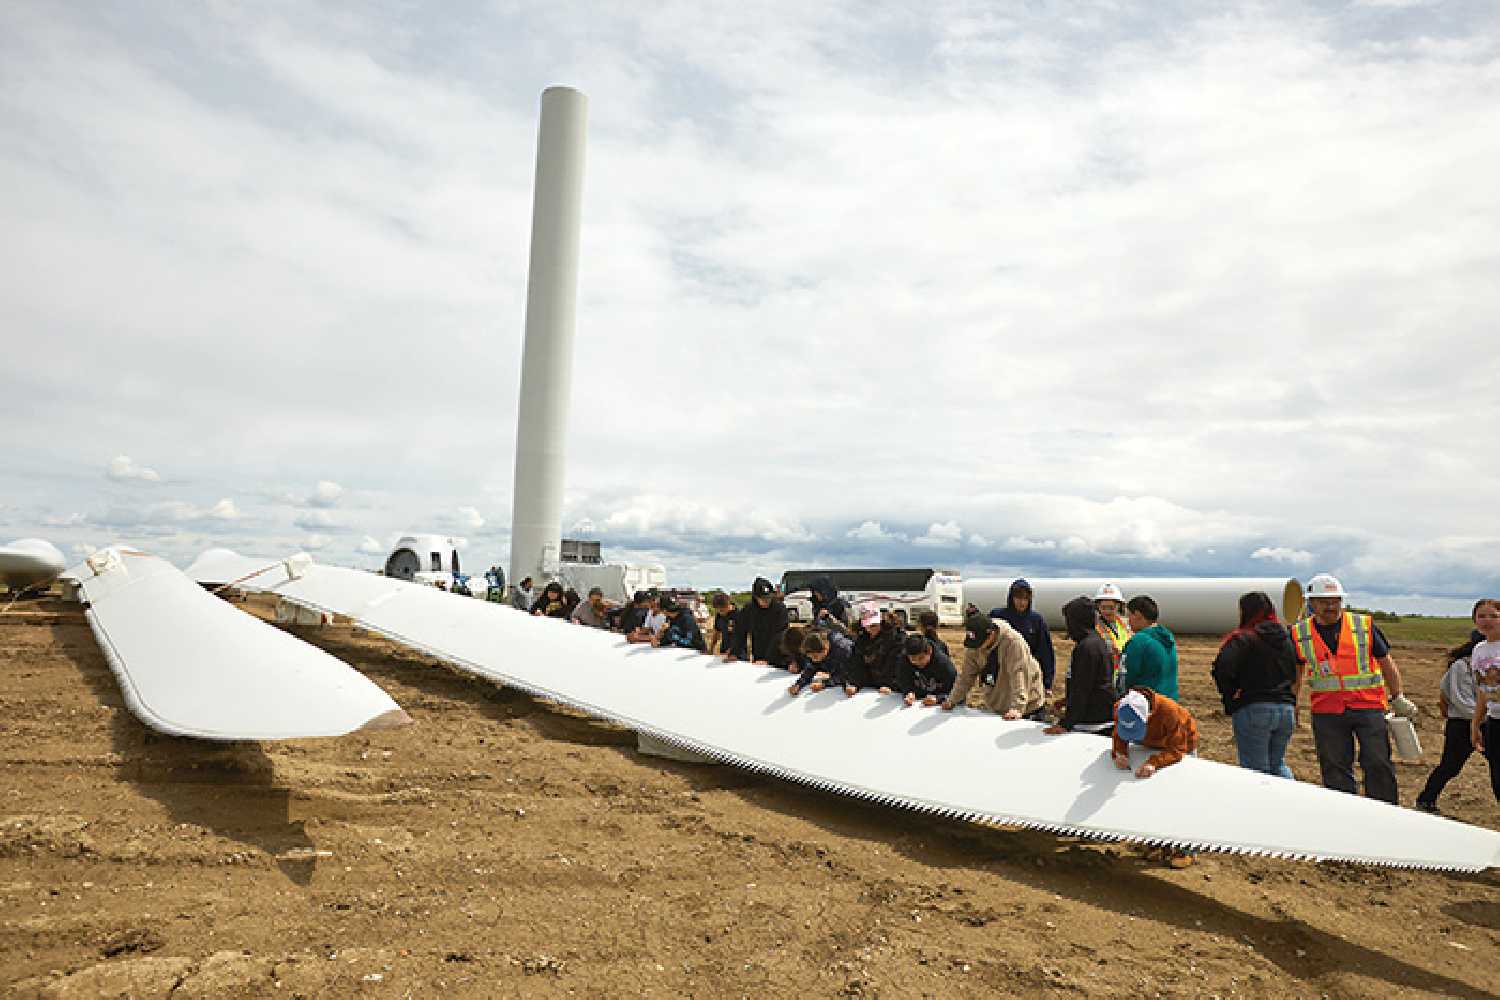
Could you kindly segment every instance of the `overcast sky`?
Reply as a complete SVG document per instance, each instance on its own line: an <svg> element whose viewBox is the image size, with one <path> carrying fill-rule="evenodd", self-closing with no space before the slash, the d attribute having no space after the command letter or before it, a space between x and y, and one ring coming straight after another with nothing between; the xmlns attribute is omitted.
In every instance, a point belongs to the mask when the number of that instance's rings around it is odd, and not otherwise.
<svg viewBox="0 0 1500 1000"><path fill-rule="evenodd" d="M1378 607L1465 611L1475 595L1500 592L1494 399L1500 374L1500 5L1484 0L1208 4L1154 0L865 3L100 3L11 0L0 6L0 540L40 535L71 553L128 540L184 564L209 545L375 566L399 532L422 529L464 536L471 566L506 559L539 92L566 83L589 95L589 134L565 532L603 540L610 558L662 560L677 583L744 586L754 574L815 565L934 565L976 574L1299 575L1329 569Z"/></svg>

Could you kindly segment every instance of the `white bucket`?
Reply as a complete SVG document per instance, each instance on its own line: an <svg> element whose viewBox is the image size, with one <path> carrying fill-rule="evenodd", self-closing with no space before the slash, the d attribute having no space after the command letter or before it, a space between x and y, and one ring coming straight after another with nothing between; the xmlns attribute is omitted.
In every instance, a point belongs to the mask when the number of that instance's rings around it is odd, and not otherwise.
<svg viewBox="0 0 1500 1000"><path fill-rule="evenodd" d="M1410 719L1388 714L1386 718L1389 731L1395 747L1395 756L1402 761L1411 762L1420 762L1422 758L1422 749L1414 726Z"/></svg>

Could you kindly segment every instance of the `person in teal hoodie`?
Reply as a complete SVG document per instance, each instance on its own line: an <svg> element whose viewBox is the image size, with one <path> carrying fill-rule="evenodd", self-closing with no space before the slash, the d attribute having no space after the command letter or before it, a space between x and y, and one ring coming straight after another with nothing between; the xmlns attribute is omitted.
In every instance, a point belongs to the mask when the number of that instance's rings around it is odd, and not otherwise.
<svg viewBox="0 0 1500 1000"><path fill-rule="evenodd" d="M1129 600L1126 605L1133 636L1126 644L1122 652L1124 668L1124 684L1127 690L1138 686L1147 687L1176 701L1179 697L1179 660L1175 639L1171 632L1159 624L1159 606L1150 596L1138 595Z"/></svg>

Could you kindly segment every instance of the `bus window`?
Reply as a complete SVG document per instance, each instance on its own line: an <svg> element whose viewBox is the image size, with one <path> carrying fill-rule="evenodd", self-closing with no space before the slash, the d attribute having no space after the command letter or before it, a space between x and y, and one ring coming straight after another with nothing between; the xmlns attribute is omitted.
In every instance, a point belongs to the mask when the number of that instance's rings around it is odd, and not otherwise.
<svg viewBox="0 0 1500 1000"><path fill-rule="evenodd" d="M813 580L826 576L840 592L921 592L927 589L934 572L932 568L845 569L788 571L782 577L782 590L784 594L799 590L808 590Z"/></svg>

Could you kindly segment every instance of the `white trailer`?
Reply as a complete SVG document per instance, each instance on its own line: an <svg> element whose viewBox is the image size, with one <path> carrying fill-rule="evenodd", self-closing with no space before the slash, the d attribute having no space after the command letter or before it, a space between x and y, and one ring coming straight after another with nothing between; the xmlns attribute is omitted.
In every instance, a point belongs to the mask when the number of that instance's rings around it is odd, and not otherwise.
<svg viewBox="0 0 1500 1000"><path fill-rule="evenodd" d="M820 577L828 577L853 612L859 605L872 605L882 611L893 611L908 622L914 622L923 611L931 611L937 614L940 624L950 626L963 625L963 582L961 574L955 570L924 568L883 568L879 569L823 569L786 571L782 577L781 588L791 621L810 621L812 610L810 585Z"/></svg>
<svg viewBox="0 0 1500 1000"><path fill-rule="evenodd" d="M592 587L600 587L606 600L619 604L629 603L637 590L662 589L666 588L666 573L662 564L590 564L565 562L559 567L558 578L565 587L569 587L585 598Z"/></svg>

